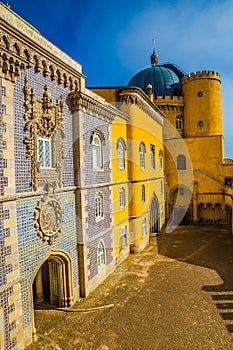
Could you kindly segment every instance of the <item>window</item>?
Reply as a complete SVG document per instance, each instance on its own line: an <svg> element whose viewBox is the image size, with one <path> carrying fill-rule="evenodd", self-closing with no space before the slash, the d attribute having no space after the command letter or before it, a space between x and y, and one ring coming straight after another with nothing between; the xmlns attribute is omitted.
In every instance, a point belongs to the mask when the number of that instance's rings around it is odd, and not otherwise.
<svg viewBox="0 0 233 350"><path fill-rule="evenodd" d="M163 181L160 181L160 193L162 196L163 192Z"/></svg>
<svg viewBox="0 0 233 350"><path fill-rule="evenodd" d="M151 164L151 169L155 169L155 145L151 144L150 147Z"/></svg>
<svg viewBox="0 0 233 350"><path fill-rule="evenodd" d="M145 185L142 185L141 188L141 202L143 202L144 204L145 200Z"/></svg>
<svg viewBox="0 0 233 350"><path fill-rule="evenodd" d="M126 145L124 139L120 138L117 143L118 157L118 169L120 170L124 170L125 168L125 155Z"/></svg>
<svg viewBox="0 0 233 350"><path fill-rule="evenodd" d="M95 217L96 221L98 221L102 220L104 216L103 203L103 194L100 192L96 195L95 200Z"/></svg>
<svg viewBox="0 0 233 350"><path fill-rule="evenodd" d="M146 148L144 143L142 142L141 141L139 149L140 157L140 167L141 169L145 169L145 158Z"/></svg>
<svg viewBox="0 0 233 350"><path fill-rule="evenodd" d="M163 166L163 153L161 149L159 152L159 158L160 170L162 170Z"/></svg>
<svg viewBox="0 0 233 350"><path fill-rule="evenodd" d="M127 229L127 225L124 225L120 227L120 245L122 249L125 248L126 245L128 245Z"/></svg>
<svg viewBox="0 0 233 350"><path fill-rule="evenodd" d="M105 258L104 247L102 242L99 242L97 250L97 257L98 267L100 267L104 265L105 263Z"/></svg>
<svg viewBox="0 0 233 350"><path fill-rule="evenodd" d="M95 134L93 137L92 142L92 147L93 153L92 151L93 157L93 168L96 169L101 169L103 166L103 146L101 140L99 136Z"/></svg>
<svg viewBox="0 0 233 350"><path fill-rule="evenodd" d="M178 155L177 160L177 170L186 170L186 157L183 155Z"/></svg>
<svg viewBox="0 0 233 350"><path fill-rule="evenodd" d="M120 190L120 209L121 209L125 208L126 204L126 195L125 188L121 187Z"/></svg>
<svg viewBox="0 0 233 350"><path fill-rule="evenodd" d="M183 130L183 117L181 115L177 115L176 118L176 129L179 130Z"/></svg>
<svg viewBox="0 0 233 350"><path fill-rule="evenodd" d="M183 187L179 187L179 194L180 196L184 196L185 195L185 191Z"/></svg>
<svg viewBox="0 0 233 350"><path fill-rule="evenodd" d="M146 224L146 218L143 218L142 221L142 236L143 238L146 234L147 229Z"/></svg>
<svg viewBox="0 0 233 350"><path fill-rule="evenodd" d="M51 139L49 138L43 138L39 137L37 140L38 144L38 160L41 168L46 168L44 169L51 168L52 168L52 150Z"/></svg>

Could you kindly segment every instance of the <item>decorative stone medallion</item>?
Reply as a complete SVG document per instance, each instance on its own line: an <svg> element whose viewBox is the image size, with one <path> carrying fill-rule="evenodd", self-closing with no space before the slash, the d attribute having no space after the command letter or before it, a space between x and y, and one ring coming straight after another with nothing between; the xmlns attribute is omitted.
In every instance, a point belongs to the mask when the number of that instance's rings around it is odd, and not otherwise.
<svg viewBox="0 0 233 350"><path fill-rule="evenodd" d="M59 236L60 230L63 220L63 211L62 207L60 203L57 199L53 198L49 198L45 201L41 200L37 205L34 214L34 218L35 222L34 226L37 230L37 234L43 241L47 241L50 245L53 243L55 238Z"/></svg>

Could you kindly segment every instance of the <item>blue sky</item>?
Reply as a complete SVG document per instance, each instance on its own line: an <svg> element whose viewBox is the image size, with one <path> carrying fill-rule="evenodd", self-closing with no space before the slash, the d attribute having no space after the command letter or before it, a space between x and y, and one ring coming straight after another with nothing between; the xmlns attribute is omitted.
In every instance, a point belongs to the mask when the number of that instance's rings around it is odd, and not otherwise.
<svg viewBox="0 0 233 350"><path fill-rule="evenodd" d="M97 1L91 0L36 0L32 1L24 0L9 0L12 9L38 29L44 36L82 64L83 72L87 77L87 86L104 86L125 85L136 72L150 65L150 55L152 51L152 39L155 38L156 51L159 56L159 63L175 63L187 73L205 69L218 71L221 76L222 105L223 109L223 127L225 139L225 157L233 157L233 0L227 0L218 1L212 0L189 0L171 1L149 0L145 1L139 0L101 0Z"/></svg>

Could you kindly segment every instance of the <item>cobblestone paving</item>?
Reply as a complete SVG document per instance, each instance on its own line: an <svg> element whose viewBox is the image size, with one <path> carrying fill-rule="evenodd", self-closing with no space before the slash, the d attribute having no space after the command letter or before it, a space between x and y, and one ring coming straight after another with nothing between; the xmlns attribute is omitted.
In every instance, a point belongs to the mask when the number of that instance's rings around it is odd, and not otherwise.
<svg viewBox="0 0 233 350"><path fill-rule="evenodd" d="M180 227L170 233L160 233L158 240L158 254L154 246L149 246L140 254L132 256L122 263L112 275L85 300L82 300L74 306L79 309L85 309L101 306L109 306L90 312L65 312L54 310L35 310L36 331L46 337L31 345L28 349L89 350L216 350L224 350L233 349L233 237L227 229L210 227Z"/></svg>

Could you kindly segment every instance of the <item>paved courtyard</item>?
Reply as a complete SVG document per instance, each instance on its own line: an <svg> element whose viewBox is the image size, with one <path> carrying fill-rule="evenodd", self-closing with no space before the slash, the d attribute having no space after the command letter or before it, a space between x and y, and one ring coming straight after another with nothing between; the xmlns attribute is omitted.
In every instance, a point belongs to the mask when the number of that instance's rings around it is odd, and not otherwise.
<svg viewBox="0 0 233 350"><path fill-rule="evenodd" d="M75 305L79 312L68 312L53 310L35 310L36 325L38 332L42 337L27 349L88 350L193 350L222 350L233 349L233 238L227 229L220 227L210 227L179 227L173 232L160 234L158 241L158 254L154 246L149 246L140 254L131 256L117 268L113 274L85 300Z"/></svg>

